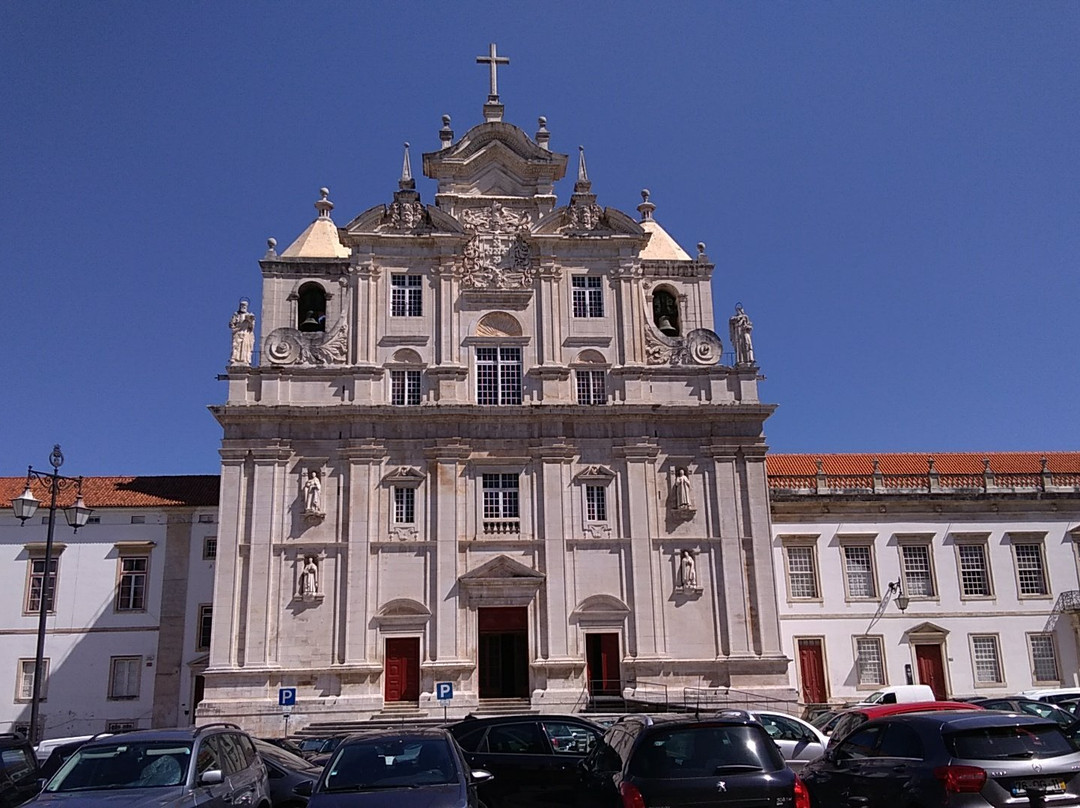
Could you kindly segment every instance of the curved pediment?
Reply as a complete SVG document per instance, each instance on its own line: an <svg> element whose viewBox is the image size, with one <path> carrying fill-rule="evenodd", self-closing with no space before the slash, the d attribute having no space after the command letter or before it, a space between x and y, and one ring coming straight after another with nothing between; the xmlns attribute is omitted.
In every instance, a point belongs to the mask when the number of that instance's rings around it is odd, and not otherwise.
<svg viewBox="0 0 1080 808"><path fill-rule="evenodd" d="M571 622L581 624L611 626L617 626L622 624L630 613L629 607L621 600L613 595L597 594L586 598L580 602L569 616Z"/></svg>
<svg viewBox="0 0 1080 808"><path fill-rule="evenodd" d="M426 618L431 616L431 612L424 604L409 598L397 598L386 603L378 610L377 615L380 617L422 617Z"/></svg>
<svg viewBox="0 0 1080 808"><path fill-rule="evenodd" d="M396 201L390 204L380 204L370 207L355 217L341 229L347 235L370 234L405 234L442 233L463 234L464 230L460 223L454 218L433 205L424 205L418 202L412 203Z"/></svg>
<svg viewBox="0 0 1080 808"><path fill-rule="evenodd" d="M577 237L595 237L621 235L644 237L647 233L633 218L618 209L610 207L601 208L597 205L593 216L581 216L574 208L579 207L574 205L566 205L553 210L542 218L532 229L533 235L563 235Z"/></svg>

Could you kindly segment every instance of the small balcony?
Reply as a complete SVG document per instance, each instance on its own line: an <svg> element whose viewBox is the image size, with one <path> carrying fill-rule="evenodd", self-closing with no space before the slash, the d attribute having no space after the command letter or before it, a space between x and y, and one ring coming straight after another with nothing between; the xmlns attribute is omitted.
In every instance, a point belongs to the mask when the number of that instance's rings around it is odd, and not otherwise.
<svg viewBox="0 0 1080 808"><path fill-rule="evenodd" d="M482 525L482 536L487 537L512 536L517 537L520 533L520 519L502 519L492 520L484 519Z"/></svg>

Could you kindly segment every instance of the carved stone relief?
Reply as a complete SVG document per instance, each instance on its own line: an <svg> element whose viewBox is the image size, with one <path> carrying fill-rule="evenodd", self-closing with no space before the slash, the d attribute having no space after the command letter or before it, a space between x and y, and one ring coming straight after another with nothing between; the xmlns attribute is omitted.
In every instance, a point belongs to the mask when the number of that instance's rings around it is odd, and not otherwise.
<svg viewBox="0 0 1080 808"><path fill-rule="evenodd" d="M289 327L277 329L268 336L266 342L266 355L269 362L274 365L308 364L325 365L344 364L347 358L348 344L348 324L342 320L330 332L303 332Z"/></svg>
<svg viewBox="0 0 1080 808"><path fill-rule="evenodd" d="M530 248L526 240L532 221L529 212L511 210L496 201L486 207L468 208L462 211L461 218L466 231L472 236L463 248L462 286L467 289L523 289L531 286L535 273L532 265Z"/></svg>
<svg viewBox="0 0 1080 808"><path fill-rule="evenodd" d="M381 222L375 229L381 232L407 232L428 231L433 229L430 217L424 205L418 201L404 201L396 200L386 207Z"/></svg>

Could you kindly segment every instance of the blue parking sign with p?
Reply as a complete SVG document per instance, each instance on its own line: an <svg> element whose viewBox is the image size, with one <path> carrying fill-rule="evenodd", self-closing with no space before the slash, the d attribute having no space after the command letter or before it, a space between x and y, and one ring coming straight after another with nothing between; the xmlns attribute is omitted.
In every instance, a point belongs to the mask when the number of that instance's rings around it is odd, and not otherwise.
<svg viewBox="0 0 1080 808"><path fill-rule="evenodd" d="M435 693L437 700L449 700L453 698L453 686L452 682L437 682L435 685Z"/></svg>
<svg viewBox="0 0 1080 808"><path fill-rule="evenodd" d="M296 688L288 688L279 688L279 706L294 706L296 702Z"/></svg>

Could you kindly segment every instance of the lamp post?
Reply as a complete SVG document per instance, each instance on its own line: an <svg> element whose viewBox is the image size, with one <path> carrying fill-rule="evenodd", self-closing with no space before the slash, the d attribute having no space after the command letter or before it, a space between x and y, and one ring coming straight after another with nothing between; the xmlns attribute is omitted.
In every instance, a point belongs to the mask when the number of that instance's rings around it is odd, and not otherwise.
<svg viewBox="0 0 1080 808"><path fill-rule="evenodd" d="M895 596L895 602L901 613L905 613L910 601L909 597L904 593L902 588L901 579L888 583L888 593Z"/></svg>
<svg viewBox="0 0 1080 808"><path fill-rule="evenodd" d="M76 499L72 506L64 509L67 522L75 531L86 524L91 511L84 503L82 495L82 477L74 478L60 475L58 471L64 460L58 443L48 458L53 472L41 472L28 467L26 487L22 495L11 502L14 514L23 524L34 515L40 503L33 495L31 488L34 481L46 482L49 487L49 511L40 599L30 721L30 743L35 744L40 742L38 721L43 679L44 650L48 612L52 597L51 586L53 577L51 573L53 543L58 494L61 490L76 486Z"/></svg>

